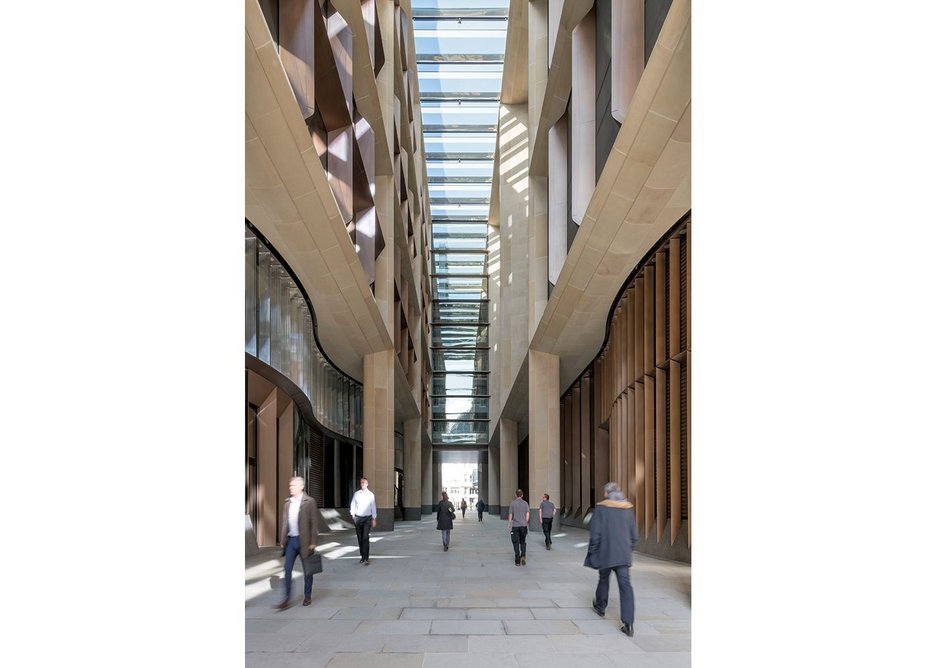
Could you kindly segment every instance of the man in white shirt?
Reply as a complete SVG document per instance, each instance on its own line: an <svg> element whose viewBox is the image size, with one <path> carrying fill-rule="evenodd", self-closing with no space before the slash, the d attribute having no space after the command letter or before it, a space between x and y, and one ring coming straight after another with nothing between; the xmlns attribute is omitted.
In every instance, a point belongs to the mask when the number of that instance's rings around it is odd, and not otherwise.
<svg viewBox="0 0 937 668"><path fill-rule="evenodd" d="M362 477L360 481L361 489L354 493L350 506L350 513L355 524L360 556L359 562L369 566L369 537L370 529L377 526L377 512L374 494L368 490L368 478Z"/></svg>

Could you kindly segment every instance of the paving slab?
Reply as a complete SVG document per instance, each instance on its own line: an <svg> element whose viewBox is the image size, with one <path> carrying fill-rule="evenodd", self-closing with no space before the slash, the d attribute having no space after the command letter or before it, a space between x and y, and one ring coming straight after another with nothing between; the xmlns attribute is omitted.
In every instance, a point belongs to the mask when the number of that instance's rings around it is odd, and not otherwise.
<svg viewBox="0 0 937 668"><path fill-rule="evenodd" d="M526 566L515 566L505 522L490 517L482 524L471 518L456 520L451 550L442 552L434 519L397 523L395 532L372 533L371 566L359 564L354 532L334 532L323 541L324 571L314 579L312 606L301 606L302 581L298 569L294 571L292 606L283 612L273 608L282 598L282 557L278 548L264 548L245 560L245 659L247 667L341 668L351 666L511 668L525 666L569 668L611 666L638 668L681 668L690 666L691 619L689 566L636 554L631 574L636 598L635 637L629 638L619 631L617 588L612 585L606 619L596 617L590 606L597 579L596 571L582 567L588 536L586 531L564 527L548 552L532 535Z"/></svg>

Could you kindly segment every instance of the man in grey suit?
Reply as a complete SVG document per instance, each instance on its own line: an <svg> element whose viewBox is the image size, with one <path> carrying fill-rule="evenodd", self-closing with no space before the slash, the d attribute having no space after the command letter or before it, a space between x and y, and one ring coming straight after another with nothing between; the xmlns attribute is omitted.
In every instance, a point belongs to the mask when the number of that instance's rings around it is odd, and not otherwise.
<svg viewBox="0 0 937 668"><path fill-rule="evenodd" d="M317 526L318 511L315 500L304 492L305 480L301 477L295 476L290 479L289 485L290 497L284 502L280 543L284 550L285 561L284 568L284 599L275 607L280 610L288 609L291 589L293 567L298 555L303 568L304 576L304 593L303 606L311 605L311 592L313 584L313 572L307 572L306 560L314 550L318 539Z"/></svg>
<svg viewBox="0 0 937 668"><path fill-rule="evenodd" d="M605 500L596 505L590 524L590 539L584 565L599 570L599 578L592 607L599 616L604 617L608 599L610 571L615 571L620 597L621 632L633 637L634 609L634 595L630 580L630 569L632 562L632 550L638 540L638 535L633 504L625 498L616 482L609 482L604 487Z"/></svg>

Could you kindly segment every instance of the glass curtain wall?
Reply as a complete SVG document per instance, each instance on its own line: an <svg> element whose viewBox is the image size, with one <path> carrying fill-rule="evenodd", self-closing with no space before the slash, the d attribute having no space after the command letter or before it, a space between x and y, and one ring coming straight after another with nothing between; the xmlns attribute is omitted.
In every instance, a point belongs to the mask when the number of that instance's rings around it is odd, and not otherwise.
<svg viewBox="0 0 937 668"><path fill-rule="evenodd" d="M431 388L432 423L431 438L436 445L486 445L489 437L489 372L487 243L489 203L498 118L509 0L474 2L470 0L413 0L412 5L432 224L431 273L432 282L431 353L433 374Z"/></svg>
<svg viewBox="0 0 937 668"><path fill-rule="evenodd" d="M363 440L362 386L332 365L320 351L315 340L313 320L309 305L289 272L267 245L247 226L245 232L245 351L284 375L297 385L310 400L316 420L327 429L356 441Z"/></svg>

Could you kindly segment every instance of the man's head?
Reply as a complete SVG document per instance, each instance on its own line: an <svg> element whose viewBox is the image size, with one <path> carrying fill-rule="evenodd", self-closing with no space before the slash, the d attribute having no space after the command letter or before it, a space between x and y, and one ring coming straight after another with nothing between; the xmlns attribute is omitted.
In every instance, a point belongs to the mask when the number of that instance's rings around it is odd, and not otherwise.
<svg viewBox="0 0 937 668"><path fill-rule="evenodd" d="M517 489L515 493L516 497L518 498L522 498L523 496L523 490L521 489Z"/></svg>
<svg viewBox="0 0 937 668"><path fill-rule="evenodd" d="M291 496L300 496L303 492L305 483L303 478L299 476L295 476L290 479L289 484L289 491Z"/></svg>
<svg viewBox="0 0 937 668"><path fill-rule="evenodd" d="M604 493L606 497L609 497L613 494L621 491L619 485L615 482L609 482L604 485Z"/></svg>
<svg viewBox="0 0 937 668"><path fill-rule="evenodd" d="M366 490L368 487L368 482L367 478L363 477L360 480L360 486L362 490Z"/></svg>

